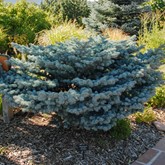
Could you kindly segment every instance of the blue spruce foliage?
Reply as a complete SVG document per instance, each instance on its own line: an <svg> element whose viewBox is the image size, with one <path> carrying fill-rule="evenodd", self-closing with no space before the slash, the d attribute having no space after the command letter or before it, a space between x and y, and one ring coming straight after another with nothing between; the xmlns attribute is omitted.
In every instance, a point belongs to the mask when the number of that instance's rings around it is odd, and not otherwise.
<svg viewBox="0 0 165 165"><path fill-rule="evenodd" d="M83 18L83 23L85 24L88 29L92 29L99 32L104 30L108 28L118 28L131 35L138 35L138 33L140 26L140 15L144 12L148 12L150 9L147 7L142 6L142 4L145 0L119 0L99 0L94 2L90 5L91 11L91 12L88 18Z"/></svg>
<svg viewBox="0 0 165 165"><path fill-rule="evenodd" d="M144 54L140 53L140 48L136 46L136 43L133 38L129 40L117 42L107 40L102 37L98 36L89 39L88 41L81 41L74 39L66 42L44 47L40 46L32 45L29 47L23 46L13 43L13 47L23 54L27 54L27 61L25 62L18 59L12 58L10 60L12 67L11 71L5 72L0 68L0 93L8 95L10 102L26 111L41 112L56 112L58 116L62 119L65 127L74 126L87 129L88 130L102 130L107 131L113 127L118 119L122 119L133 113L143 110L144 104L150 97L154 95L155 87L161 83L162 74L156 70L161 65L160 61L163 56L162 50L149 51Z"/></svg>

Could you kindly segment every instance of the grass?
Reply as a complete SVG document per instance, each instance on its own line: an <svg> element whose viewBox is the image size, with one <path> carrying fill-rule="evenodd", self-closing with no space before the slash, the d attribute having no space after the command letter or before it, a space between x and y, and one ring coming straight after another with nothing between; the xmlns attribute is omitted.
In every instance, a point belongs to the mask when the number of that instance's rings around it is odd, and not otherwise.
<svg viewBox="0 0 165 165"><path fill-rule="evenodd" d="M116 41L127 40L129 37L129 35L128 35L120 29L114 28L108 28L110 29L106 29L106 30L102 32L103 36L104 36L111 40Z"/></svg>
<svg viewBox="0 0 165 165"><path fill-rule="evenodd" d="M94 34L90 33L92 32L86 31L81 27L79 27L75 24L77 23L68 22L64 22L63 24L53 27L49 30L45 30L39 33L36 39L36 41L39 45L48 46L46 45L51 45L55 44L59 42L63 42L72 38L77 38L81 40L84 40L88 38L92 35Z"/></svg>
<svg viewBox="0 0 165 165"><path fill-rule="evenodd" d="M138 42L139 45L145 45L145 48L142 50L145 51L149 49L153 49L158 48L162 45L165 44L165 21L162 21L162 16L165 15L165 12L161 13L159 12L153 13L147 13L143 15L142 14L141 21L141 25L142 23L141 29L139 33Z"/></svg>

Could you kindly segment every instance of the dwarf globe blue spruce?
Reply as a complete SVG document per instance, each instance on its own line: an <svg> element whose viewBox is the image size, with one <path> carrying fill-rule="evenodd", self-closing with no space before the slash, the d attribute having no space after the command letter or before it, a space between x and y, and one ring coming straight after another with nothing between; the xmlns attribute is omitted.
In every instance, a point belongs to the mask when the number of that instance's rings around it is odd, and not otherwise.
<svg viewBox="0 0 165 165"><path fill-rule="evenodd" d="M89 38L87 41L81 41L74 39L63 43L59 43L55 45L43 46L30 45L30 47L23 46L13 43L12 46L22 53L27 55L27 61L23 62L18 59L11 58L10 61L13 67L10 71L1 74L0 83L0 93L7 94L10 101L14 105L20 106L24 111L43 112L56 112L58 116L63 120L64 127L75 126L80 128L84 128L88 130L102 130L107 131L113 127L119 119L122 119L138 111L143 111L144 106L143 105L150 97L154 95L155 88L161 81L161 73L156 70L159 67L163 54L161 50L152 50L142 54L133 39L118 42L110 41L102 37L98 36Z"/></svg>

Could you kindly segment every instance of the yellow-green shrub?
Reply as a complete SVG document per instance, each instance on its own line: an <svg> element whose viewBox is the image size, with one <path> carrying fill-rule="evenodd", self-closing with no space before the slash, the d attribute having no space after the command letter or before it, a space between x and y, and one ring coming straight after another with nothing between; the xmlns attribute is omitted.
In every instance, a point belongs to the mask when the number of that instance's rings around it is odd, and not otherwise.
<svg viewBox="0 0 165 165"><path fill-rule="evenodd" d="M8 41L7 35L4 29L2 28L0 28L0 53L4 53L7 49L7 45Z"/></svg>
<svg viewBox="0 0 165 165"><path fill-rule="evenodd" d="M145 112L140 113L142 112L138 112L135 114L135 118L136 122L141 123L143 122L149 124L155 120L156 120L156 116L152 108L147 108L143 111Z"/></svg>
<svg viewBox="0 0 165 165"><path fill-rule="evenodd" d="M149 14L145 14L143 15L141 20L142 22L142 28L140 32L139 39L138 41L139 45L145 45L145 48L142 50L145 51L151 49L159 48L161 45L165 45L165 22L163 18L162 20L163 16L165 19L165 11L163 12L157 12L159 11ZM165 86L162 86L156 89L156 93L154 97L152 97L148 103L148 104L152 106L152 107L163 108L165 107ZM163 72L165 72L165 68L161 68L159 69ZM163 48L164 49L165 51L165 48Z"/></svg>
<svg viewBox="0 0 165 165"><path fill-rule="evenodd" d="M93 34L88 31L86 31L81 27L79 27L75 24L77 23L68 22L66 22L62 24L57 26L52 27L50 30L45 30L40 32L36 38L38 44L44 46L54 44L58 42L62 42L68 40L72 38L77 38L81 40L87 39L88 38Z"/></svg>
<svg viewBox="0 0 165 165"><path fill-rule="evenodd" d="M162 16L163 14L164 16L165 12L161 13L160 12L156 12L156 13L145 14L141 17L141 21L142 25L138 40L139 45L145 45L145 47L143 51L146 51L148 49L152 49L160 47L160 45L161 45L165 44L165 21L162 21Z"/></svg>
<svg viewBox="0 0 165 165"><path fill-rule="evenodd" d="M30 3L25 0L20 0L15 3L16 4L6 3L0 3L0 27L1 27L6 30L5 31L7 35L7 37L9 41L5 45L5 46L9 46L10 44L8 43L12 42L16 42L20 44L26 45L30 43L33 43L35 38L35 34L44 29L49 29L51 25L48 19L48 14L38 6L33 3Z"/></svg>
<svg viewBox="0 0 165 165"><path fill-rule="evenodd" d="M149 103L152 107L159 108L165 108L165 85L163 86L162 86L156 89L156 93L155 96L150 99Z"/></svg>

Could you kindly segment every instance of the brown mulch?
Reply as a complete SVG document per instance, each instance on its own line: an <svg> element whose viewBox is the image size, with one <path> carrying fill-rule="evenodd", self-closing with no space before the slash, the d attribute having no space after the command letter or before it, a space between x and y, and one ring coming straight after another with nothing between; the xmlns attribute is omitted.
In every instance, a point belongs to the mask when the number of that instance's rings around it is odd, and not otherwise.
<svg viewBox="0 0 165 165"><path fill-rule="evenodd" d="M5 124L0 118L0 165L128 165L135 160L149 148L153 147L159 139L165 136L165 133L157 130L153 124L149 125L144 123L138 124L132 119L131 123L132 129L131 135L128 139L124 140L117 141L110 136L110 132L96 132L77 129L73 128L71 129L57 128L55 120L55 114L47 115L49 114L37 114L37 115L21 113L16 113L10 124ZM159 110L155 110L158 122L159 121L165 122L165 111ZM84 155L77 149L80 144L86 144L89 148Z"/></svg>

